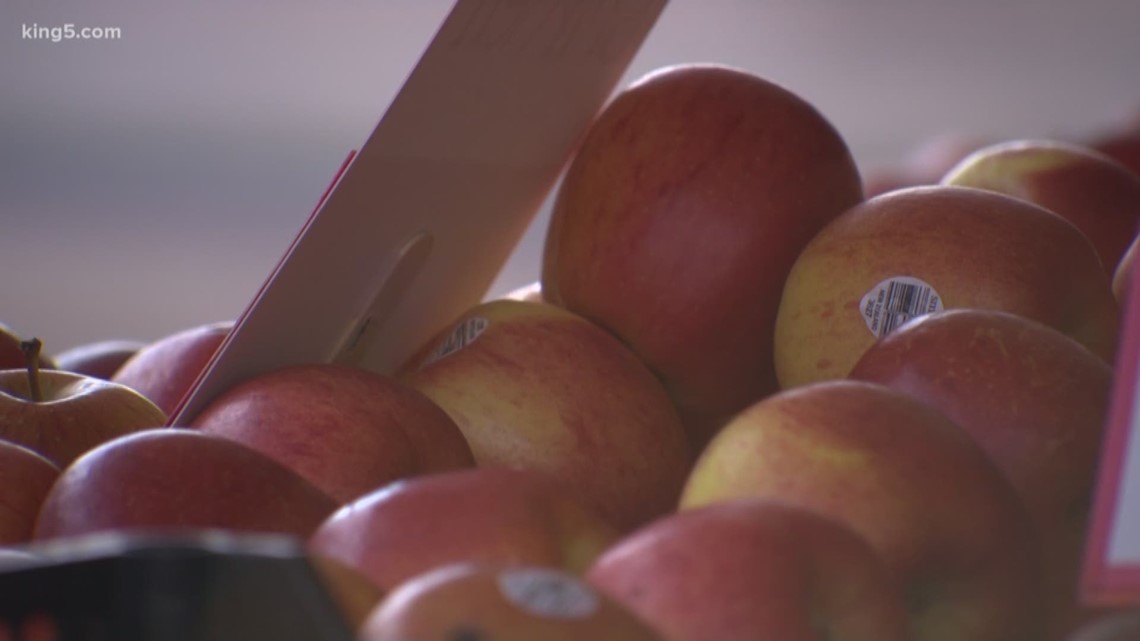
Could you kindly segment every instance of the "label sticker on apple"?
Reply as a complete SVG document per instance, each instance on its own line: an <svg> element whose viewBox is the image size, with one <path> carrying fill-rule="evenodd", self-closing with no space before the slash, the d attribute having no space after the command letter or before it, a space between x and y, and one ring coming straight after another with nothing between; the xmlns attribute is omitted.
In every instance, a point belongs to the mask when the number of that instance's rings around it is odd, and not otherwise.
<svg viewBox="0 0 1140 641"><path fill-rule="evenodd" d="M862 297L860 307L861 313L870 332L877 338L881 338L911 319L939 311L943 309L942 300L938 293L932 286L921 279L909 276L894 276L880 282Z"/></svg>
<svg viewBox="0 0 1140 641"><path fill-rule="evenodd" d="M486 329L489 325L489 321L485 317L474 316L463 320L456 325L441 344L425 359L423 366L433 363L464 348L478 338Z"/></svg>
<svg viewBox="0 0 1140 641"><path fill-rule="evenodd" d="M499 588L504 597L512 604L539 617L566 619L582 619L593 615L599 607L599 598L590 588L573 578L555 570L537 568L509 569L501 573L498 578Z"/></svg>

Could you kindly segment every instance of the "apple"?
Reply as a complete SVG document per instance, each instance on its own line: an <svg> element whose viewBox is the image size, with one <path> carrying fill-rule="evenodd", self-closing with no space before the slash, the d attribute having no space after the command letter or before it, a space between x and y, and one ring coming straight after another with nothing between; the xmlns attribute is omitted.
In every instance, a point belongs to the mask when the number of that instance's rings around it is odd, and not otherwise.
<svg viewBox="0 0 1140 641"><path fill-rule="evenodd" d="M1009 478L1034 521L1042 551L1047 616L1052 630L1067 630L1082 616L1077 593L1092 494L1097 473L1113 375L1111 367L1074 340L1043 324L1005 312L959 309L939 312L911 321L873 344L853 367L849 378L886 385L933 405L967 432Z"/></svg>
<svg viewBox="0 0 1140 641"><path fill-rule="evenodd" d="M544 297L601 325L627 343L661 379L681 414L694 446L699 449L733 413L777 388L772 361L772 333L784 280L801 249L824 224L862 199L862 182L849 148L832 124L812 105L785 88L743 70L723 66L692 64L662 68L645 75L617 95L588 131L555 196L544 247L541 280Z"/></svg>
<svg viewBox="0 0 1140 641"><path fill-rule="evenodd" d="M1027 641L1038 638L1040 555L1031 520L1011 483L967 433L937 409L913 397L876 383L831 379L780 392L755 403L728 423L699 457L680 501L681 510L743 498L777 500L834 518L862 536L885 561L907 602L912 638L921 641Z"/></svg>
<svg viewBox="0 0 1140 641"><path fill-rule="evenodd" d="M995 144L979 149L949 171L942 180L943 184L991 190L1033 202L1069 220L1091 240L1105 268L1110 276L1136 233L1140 215L1140 177L1109 157L1088 147L1051 140L1019 139Z"/></svg>
<svg viewBox="0 0 1140 641"><path fill-rule="evenodd" d="M1113 293L1118 302L1123 305L1134 269L1135 257L1138 252L1137 245L1140 244L1140 235L1137 235L1130 243L1114 270L1111 285Z"/></svg>
<svg viewBox="0 0 1140 641"><path fill-rule="evenodd" d="M253 533L275 533L307 538L325 518L337 508L336 502L300 476L261 453L230 440L183 428L155 428L116 438L86 453L64 470L44 500L35 527L34 540L46 540L112 530L175 530L213 528Z"/></svg>
<svg viewBox="0 0 1140 641"><path fill-rule="evenodd" d="M42 344L37 338L23 343L28 353L28 368L0 370L0 438L27 447L44 456L59 467L65 467L81 454L102 443L127 433L163 425L167 419L164 413L147 399L128 387L88 376L57 370L40 370L38 355Z"/></svg>
<svg viewBox="0 0 1140 641"><path fill-rule="evenodd" d="M30 541L37 514L41 504L60 472L59 468L45 457L29 449L0 439L0 546L24 543Z"/></svg>
<svg viewBox="0 0 1140 641"><path fill-rule="evenodd" d="M1140 638L1140 608L1131 608L1104 614L1085 623L1068 637L1065 641L1135 641Z"/></svg>
<svg viewBox="0 0 1140 641"><path fill-rule="evenodd" d="M755 639L827 639L831 641L882 641L910 639L902 593L879 555L847 526L814 512L775 501L741 499L707 505L663 517L609 547L584 575L589 584L654 624L670 641L751 641Z"/></svg>
<svg viewBox="0 0 1140 641"><path fill-rule="evenodd" d="M549 568L458 563L436 569L405 582L378 607L365 623L359 636L361 641L405 641L410 639L440 641L582 641L664 641L664 637L631 612L595 590L575 576Z"/></svg>
<svg viewBox="0 0 1140 641"><path fill-rule="evenodd" d="M179 405L235 325L231 320L195 326L176 332L149 343L123 364L112 377L112 381L133 388L151 400L169 416L173 416Z"/></svg>
<svg viewBox="0 0 1140 641"><path fill-rule="evenodd" d="M616 338L583 317L550 304L500 299L473 306L452 326L422 346L399 373L399 378L430 397L453 418L465 435L478 464L541 471L570 486L621 528L631 528L672 509L693 460L680 419L663 387L636 355Z"/></svg>
<svg viewBox="0 0 1140 641"><path fill-rule="evenodd" d="M403 480L372 492L344 506L327 518L309 539L310 550L357 569L384 590L391 590L407 579L438 566L461 561L526 564L558 568L574 573L582 573L600 552L619 538L617 529L567 488L537 472L488 467L439 473Z"/></svg>
<svg viewBox="0 0 1140 641"><path fill-rule="evenodd" d="M122 365L144 347L146 343L139 341L119 339L109 339L79 345L55 354L55 368L108 380L112 378Z"/></svg>
<svg viewBox="0 0 1140 641"><path fill-rule="evenodd" d="M464 435L447 413L420 392L388 376L341 364L300 364L261 374L235 385L210 402L188 425L201 431L238 441L286 465L343 504L391 481L408 476L473 466L475 462Z"/></svg>
<svg viewBox="0 0 1140 641"><path fill-rule="evenodd" d="M789 276L780 305L775 331L775 366L784 390L813 381L843 378L871 344L910 318L943 309L984 308L1019 314L1051 326L1072 337L1109 362L1114 359L1118 309L1108 277L1090 241L1072 223L1032 203L992 191L952 186L931 186L906 188L876 197L849 210L823 229L802 252Z"/></svg>

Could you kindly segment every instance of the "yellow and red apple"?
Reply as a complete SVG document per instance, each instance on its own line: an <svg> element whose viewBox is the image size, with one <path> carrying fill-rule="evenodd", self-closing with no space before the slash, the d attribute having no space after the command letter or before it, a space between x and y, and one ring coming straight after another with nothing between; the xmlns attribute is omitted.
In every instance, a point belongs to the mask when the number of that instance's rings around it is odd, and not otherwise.
<svg viewBox="0 0 1140 641"><path fill-rule="evenodd" d="M587 582L652 623L671 641L752 641L756 639L827 639L831 641L873 641L910 640L902 591L880 556L865 540L839 521L777 501L743 499L716 503L662 517L611 546L592 565L586 575Z"/></svg>
<svg viewBox="0 0 1140 641"><path fill-rule="evenodd" d="M433 474L404 480L379 489L343 506L322 523L309 540L310 550L355 568L383 589L391 590L407 579L442 565L464 561L542 566L562 569L577 574L583 572L600 552L617 540L620 531L566 488L539 473L501 468L479 468Z"/></svg>
<svg viewBox="0 0 1140 641"><path fill-rule="evenodd" d="M427 641L580 641L666 641L648 623L571 574L551 568L495 564L458 563L435 569L408 580L386 598L365 623L359 636L361 641L407 641L413 639Z"/></svg>
<svg viewBox="0 0 1140 641"><path fill-rule="evenodd" d="M1051 639L1058 639L1085 615L1078 599L1078 584L1094 484L1097 473L1112 384L1112 368L1074 340L1043 324L1001 311L961 309L940 312L912 321L872 345L855 365L849 378L883 384L919 399L939 409L973 438L1012 482L1034 522L1042 549L1046 606L1042 611L1049 624Z"/></svg>
<svg viewBox="0 0 1140 641"><path fill-rule="evenodd" d="M188 425L193 428L239 442L267 455L294 470L342 504L394 480L420 474L473 466L475 462L464 435L446 412L420 392L388 376L345 365L333 364L299 364L260 374L235 385L210 402Z"/></svg>
<svg viewBox="0 0 1140 641"><path fill-rule="evenodd" d="M861 179L846 142L822 113L796 93L745 70L718 65L681 65L655 70L619 93L590 128L556 194L544 247L541 285L545 299L593 320L626 342L665 383L698 449L730 415L777 388L772 359L772 331L785 278L801 249L824 224L862 199Z"/></svg>
<svg viewBox="0 0 1140 641"><path fill-rule="evenodd" d="M541 471L572 488L621 528L631 528L672 509L693 460L678 413L659 381L629 348L590 320L550 304L501 299L477 305L421 348L397 377L429 397L455 420L471 447L477 465Z"/></svg>
<svg viewBox="0 0 1140 641"><path fill-rule="evenodd" d="M1111 275L1137 231L1140 220L1140 177L1113 159L1088 147L1046 139L1018 139L987 146L966 157L943 177L942 184L991 190L1033 202L1069 220L1088 237L1095 247L1105 269Z"/></svg>
<svg viewBox="0 0 1140 641"><path fill-rule="evenodd" d="M822 230L800 254L785 286L775 330L775 362L781 385L786 389L814 381L843 378L868 347L908 319L944 309L967 308L995 309L1028 317L1070 335L1109 363L1115 357L1118 305L1111 291L1110 281L1090 240L1071 223L1038 205L1000 193L964 187L932 186L908 188L875 197L845 212Z"/></svg>
<svg viewBox="0 0 1140 641"><path fill-rule="evenodd" d="M682 510L746 497L780 501L836 519L863 537L887 564L908 605L909 634L917 641L1030 641L1038 638L1041 613L1039 544L1030 517L1009 480L978 444L936 408L886 386L859 381L837 380L808 384L767 397L739 414L715 437L698 460L682 496Z"/></svg>

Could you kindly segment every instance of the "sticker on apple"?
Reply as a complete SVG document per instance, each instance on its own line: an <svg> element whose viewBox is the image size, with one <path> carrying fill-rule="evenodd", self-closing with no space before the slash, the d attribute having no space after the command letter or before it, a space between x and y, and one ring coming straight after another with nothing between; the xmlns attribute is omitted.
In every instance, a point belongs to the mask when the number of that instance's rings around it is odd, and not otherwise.
<svg viewBox="0 0 1140 641"><path fill-rule="evenodd" d="M422 366L431 364L464 348L478 338L486 329L489 325L489 321L483 317L474 316L463 320L456 325L441 344L426 358Z"/></svg>
<svg viewBox="0 0 1140 641"><path fill-rule="evenodd" d="M571 619L584 619L594 614L599 606L599 599L591 589L576 579L556 570L536 568L520 568L503 571L498 577L498 583L501 593L508 602L531 614L546 618Z"/></svg>
<svg viewBox="0 0 1140 641"><path fill-rule="evenodd" d="M909 276L894 276L880 282L862 297L860 307L861 313L870 332L877 338L881 338L911 319L939 311L943 309L942 300L938 293L932 286L921 279Z"/></svg>

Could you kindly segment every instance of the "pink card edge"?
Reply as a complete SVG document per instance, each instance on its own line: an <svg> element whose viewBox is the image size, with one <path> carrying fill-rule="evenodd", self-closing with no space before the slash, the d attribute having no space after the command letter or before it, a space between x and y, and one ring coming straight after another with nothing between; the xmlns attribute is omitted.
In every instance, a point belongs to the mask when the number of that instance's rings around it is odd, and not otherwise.
<svg viewBox="0 0 1140 641"><path fill-rule="evenodd" d="M1125 453L1136 405L1135 393L1140 357L1140 261L1133 268L1126 296L1125 309L1118 347L1107 427L1101 447L1100 464L1094 488L1092 520L1088 529L1078 596L1083 603L1096 604L1140 603L1140 564L1119 565L1112 567L1107 561L1109 538L1114 524Z"/></svg>

